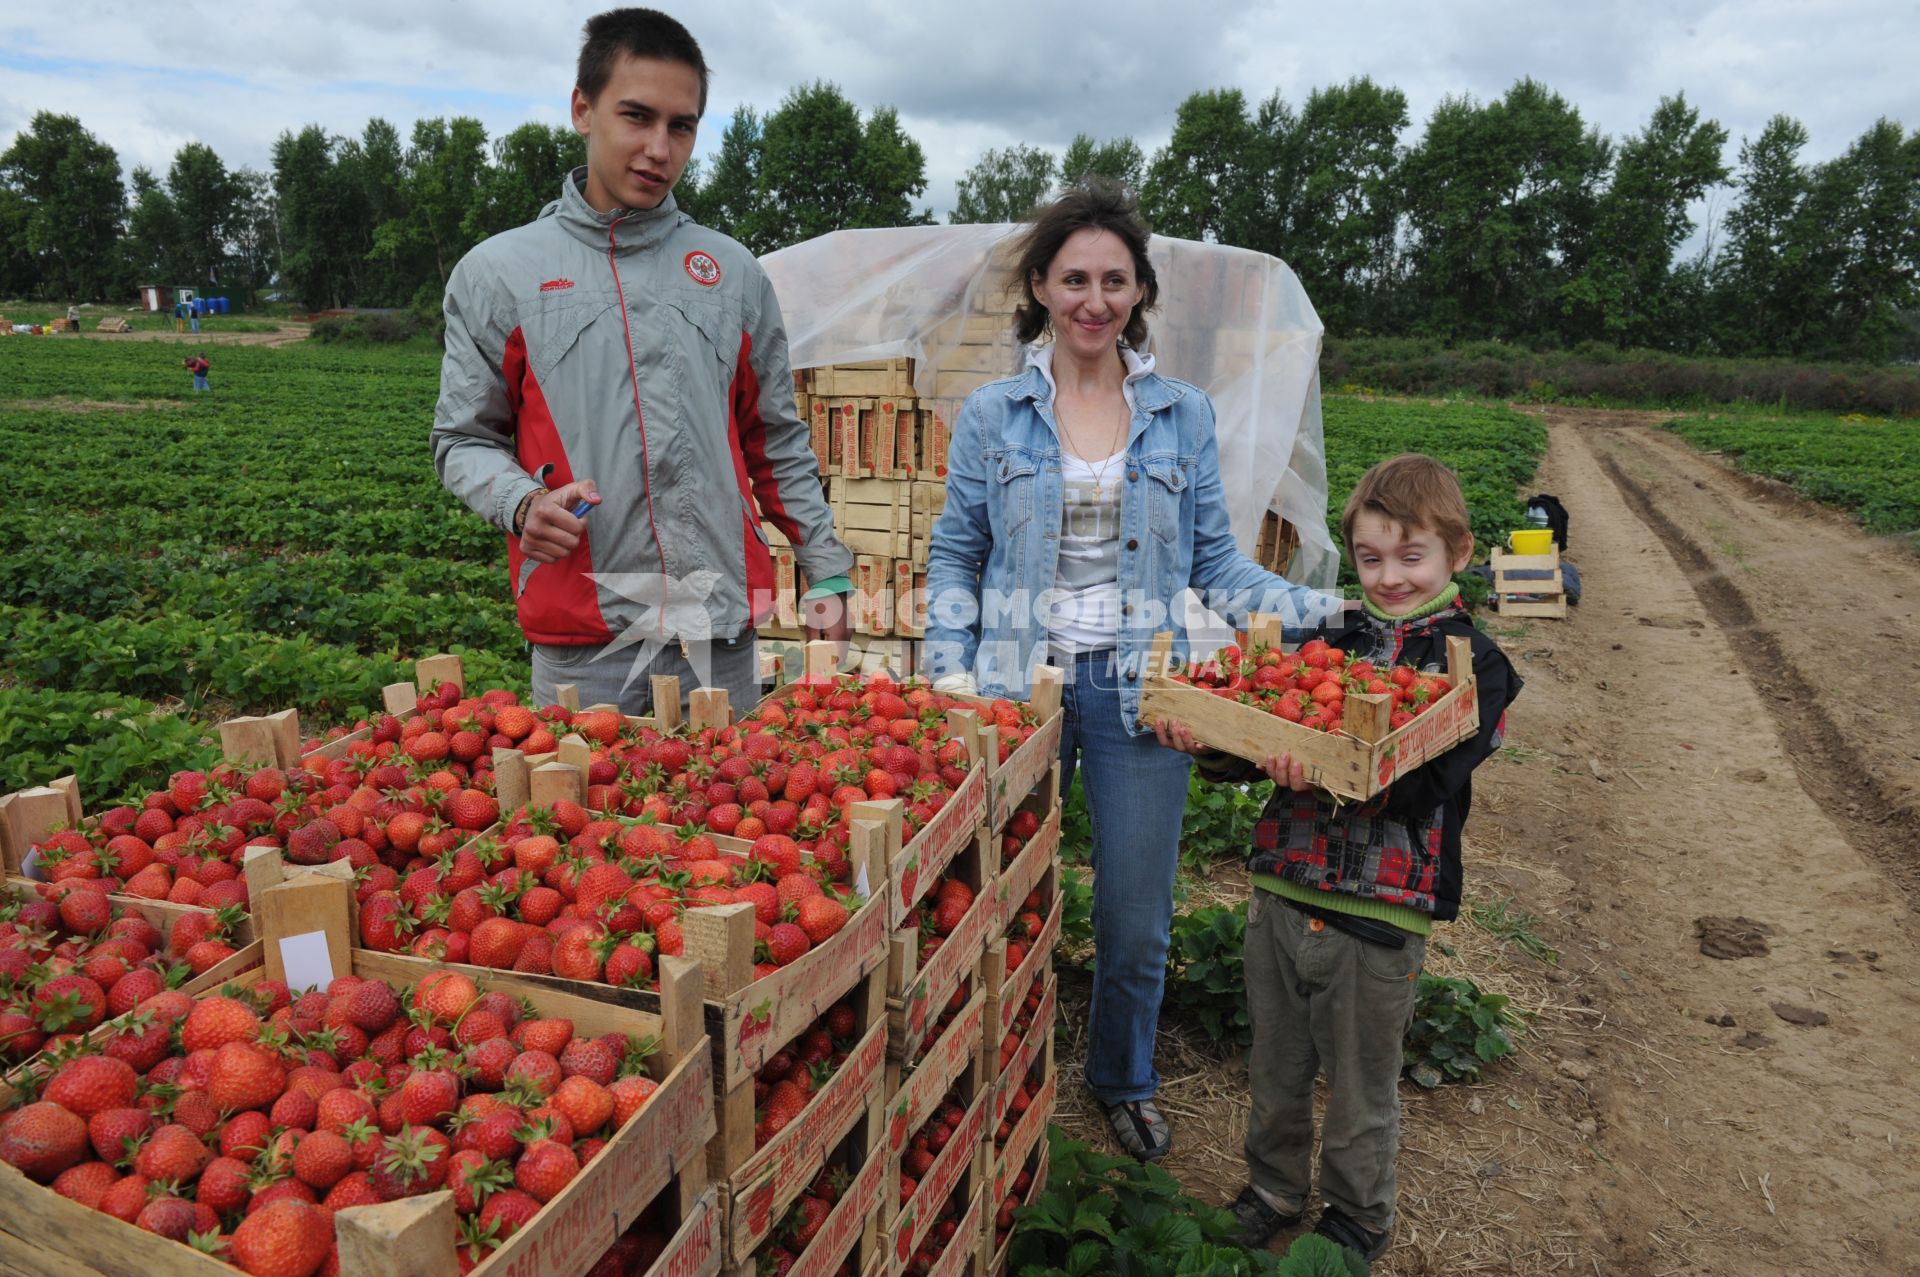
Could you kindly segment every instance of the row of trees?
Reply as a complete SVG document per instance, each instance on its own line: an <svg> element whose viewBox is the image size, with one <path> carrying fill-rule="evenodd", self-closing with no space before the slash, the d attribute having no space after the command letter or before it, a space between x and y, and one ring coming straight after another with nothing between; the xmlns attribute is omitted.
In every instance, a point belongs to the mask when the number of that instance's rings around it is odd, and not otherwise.
<svg viewBox="0 0 1920 1277"><path fill-rule="evenodd" d="M1021 145L987 152L959 184L953 222L1011 221L1063 188L1097 173L1134 186L1159 232L1256 248L1283 258L1298 272L1331 332L1570 344L1591 340L1691 352L1883 359L1920 353L1920 139L1881 119L1833 161L1807 163L1805 127L1781 115L1727 157L1728 132L1678 96L1662 100L1639 132L1615 141L1585 123L1571 102L1528 78L1494 101L1443 100L1413 143L1405 94L1363 78L1312 91L1297 108L1276 93L1256 103L1237 90L1197 91L1178 108L1169 144L1148 156L1133 139L1079 136L1061 152ZM185 145L164 177L137 168L123 185L116 155L71 117L42 113L0 158L0 295L124 296L135 282L212 282L247 291L275 281L310 306L435 304L450 267L479 239L533 217L585 153L571 130L530 123L492 141L472 118L420 120L406 139L384 119L349 138L312 126L276 140L271 174L229 168L204 144ZM890 107L864 113L830 83L797 86L772 112L735 111L709 164L691 166L677 193L687 211L763 253L834 229L925 223L926 158ZM1703 203L1727 206L1698 235L1692 212Z"/></svg>

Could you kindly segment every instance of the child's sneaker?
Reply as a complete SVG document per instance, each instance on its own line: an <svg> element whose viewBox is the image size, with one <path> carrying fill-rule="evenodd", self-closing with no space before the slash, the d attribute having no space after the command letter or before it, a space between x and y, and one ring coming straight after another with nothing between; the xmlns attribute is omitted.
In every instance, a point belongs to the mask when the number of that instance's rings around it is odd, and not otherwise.
<svg viewBox="0 0 1920 1277"><path fill-rule="evenodd" d="M1325 1206L1313 1232L1359 1254L1369 1265L1380 1258L1388 1249L1391 1241L1391 1233L1374 1231L1363 1226L1337 1207L1329 1204Z"/></svg>
<svg viewBox="0 0 1920 1277"><path fill-rule="evenodd" d="M1305 1208L1286 1214L1272 1207L1255 1186L1249 1182L1229 1208L1239 1225L1239 1244L1249 1250L1265 1250L1279 1233L1297 1225L1303 1218Z"/></svg>

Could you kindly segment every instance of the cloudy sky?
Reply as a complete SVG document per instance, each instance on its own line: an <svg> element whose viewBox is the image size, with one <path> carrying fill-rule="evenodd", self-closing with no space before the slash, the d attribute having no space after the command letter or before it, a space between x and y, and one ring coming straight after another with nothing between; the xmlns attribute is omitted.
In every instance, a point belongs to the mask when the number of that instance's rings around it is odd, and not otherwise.
<svg viewBox="0 0 1920 1277"><path fill-rule="evenodd" d="M1149 152L1167 138L1176 104L1195 89L1236 85L1257 99L1277 89L1297 104L1312 87L1367 74L1408 94L1416 139L1426 115L1448 93L1492 98L1526 74L1548 83L1615 138L1640 128L1660 96L1678 90L1731 131L1727 158L1776 111L1797 115L1812 134L1807 159L1835 155L1881 114L1920 129L1920 0L1742 0L1738 4L1683 0L1430 0L1297 4L1224 0L1063 5L1010 0L915 4L892 0L711 0L668 7L692 27L714 68L713 96L699 153L716 148L725 119L740 102L769 110L793 84L821 77L836 82L862 107L891 102L926 150L930 183L924 202L939 214L952 206L955 181L985 148L1021 141L1059 148L1076 133L1135 136ZM407 129L417 117L472 114L496 135L529 118L562 123L581 22L603 4L476 0L211 0L19 2L0 13L0 150L41 108L71 113L118 150L124 165L164 170L180 144L203 140L231 163L267 168L273 138L312 121L351 134L379 114Z"/></svg>

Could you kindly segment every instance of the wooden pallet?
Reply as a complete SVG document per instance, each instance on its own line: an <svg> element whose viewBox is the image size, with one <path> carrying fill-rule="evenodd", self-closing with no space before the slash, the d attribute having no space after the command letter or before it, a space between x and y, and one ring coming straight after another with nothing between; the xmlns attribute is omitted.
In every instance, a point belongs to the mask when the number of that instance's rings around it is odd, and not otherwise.
<svg viewBox="0 0 1920 1277"><path fill-rule="evenodd" d="M1469 640L1460 637L1448 638L1449 692L1417 718L1398 730L1389 730L1390 696L1357 694L1346 697L1345 730L1329 733L1311 729L1170 678L1172 634L1162 633L1155 638L1142 684L1140 715L1141 723L1179 722L1204 744L1255 762L1286 752L1305 765L1310 784L1338 795L1364 802L1391 784L1393 780L1476 734L1480 725ZM1255 641L1278 640L1278 619L1258 616L1250 629Z"/></svg>
<svg viewBox="0 0 1920 1277"><path fill-rule="evenodd" d="M1558 547L1545 554L1531 555L1510 554L1496 545L1491 553L1489 562L1494 574L1495 605L1501 616L1534 618L1565 619L1568 606ZM1551 571L1551 578L1529 579L1515 573Z"/></svg>

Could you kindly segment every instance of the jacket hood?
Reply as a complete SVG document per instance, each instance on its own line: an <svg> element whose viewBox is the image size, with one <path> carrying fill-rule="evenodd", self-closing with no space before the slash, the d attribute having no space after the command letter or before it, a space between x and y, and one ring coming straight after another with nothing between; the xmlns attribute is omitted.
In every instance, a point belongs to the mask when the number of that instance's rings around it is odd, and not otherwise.
<svg viewBox="0 0 1920 1277"><path fill-rule="evenodd" d="M554 217L569 234L603 252L611 240L623 248L641 248L658 246L676 226L692 220L680 211L671 190L656 208L644 210L618 208L604 213L593 208L584 196L588 168L581 166L571 171L563 180L560 197L541 210L540 218Z"/></svg>

